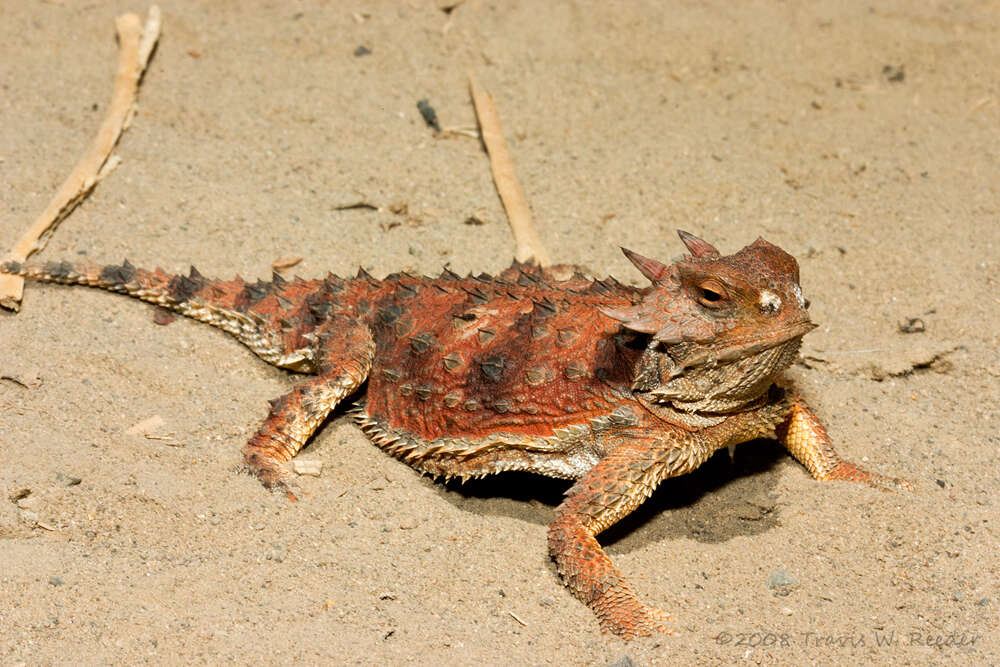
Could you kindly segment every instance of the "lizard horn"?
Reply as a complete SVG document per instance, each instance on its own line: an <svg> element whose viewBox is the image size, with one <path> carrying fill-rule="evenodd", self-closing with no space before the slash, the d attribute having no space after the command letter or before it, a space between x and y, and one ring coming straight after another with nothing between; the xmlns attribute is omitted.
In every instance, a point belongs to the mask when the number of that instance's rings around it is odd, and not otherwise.
<svg viewBox="0 0 1000 667"><path fill-rule="evenodd" d="M707 258L712 259L720 257L720 253L713 245L685 231L678 229L677 232L680 238L694 258Z"/></svg>
<svg viewBox="0 0 1000 667"><path fill-rule="evenodd" d="M625 255L645 277L655 283L663 279L668 273L669 267L658 261L645 257L623 247L621 249Z"/></svg>

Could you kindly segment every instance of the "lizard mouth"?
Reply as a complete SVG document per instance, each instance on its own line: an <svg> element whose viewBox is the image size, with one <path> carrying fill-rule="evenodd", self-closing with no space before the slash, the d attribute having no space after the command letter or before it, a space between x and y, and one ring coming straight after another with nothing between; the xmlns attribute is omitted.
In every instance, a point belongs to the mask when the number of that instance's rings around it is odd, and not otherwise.
<svg viewBox="0 0 1000 667"><path fill-rule="evenodd" d="M723 348L706 345L680 350L674 349L683 345L674 346L666 352L675 361L667 379L651 390L650 395L655 403L670 403L681 412L723 413L742 409L763 394L771 384L778 373L789 367L797 357L803 335L816 327L810 321L800 321L777 330L769 331L753 338L731 341Z"/></svg>
<svg viewBox="0 0 1000 667"><path fill-rule="evenodd" d="M717 346L695 343L682 343L669 346L669 353L676 360L678 373L692 367L710 364L730 362L751 356L800 338L818 326L806 318L779 328L727 340L723 346Z"/></svg>

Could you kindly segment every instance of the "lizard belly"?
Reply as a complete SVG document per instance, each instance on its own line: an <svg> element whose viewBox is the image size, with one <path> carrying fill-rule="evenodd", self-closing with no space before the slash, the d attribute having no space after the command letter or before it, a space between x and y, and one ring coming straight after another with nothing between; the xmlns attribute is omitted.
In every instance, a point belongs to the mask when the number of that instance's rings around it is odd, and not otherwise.
<svg viewBox="0 0 1000 667"><path fill-rule="evenodd" d="M371 414L366 404L360 402L353 412L354 419L366 434L380 447L420 471L436 476L468 478L515 470L531 472L551 477L577 480L605 456L615 436L638 423L632 407L626 406L578 424L552 429L550 435L536 435L499 430L476 437L446 434L426 439L404 428L392 427L385 420Z"/></svg>

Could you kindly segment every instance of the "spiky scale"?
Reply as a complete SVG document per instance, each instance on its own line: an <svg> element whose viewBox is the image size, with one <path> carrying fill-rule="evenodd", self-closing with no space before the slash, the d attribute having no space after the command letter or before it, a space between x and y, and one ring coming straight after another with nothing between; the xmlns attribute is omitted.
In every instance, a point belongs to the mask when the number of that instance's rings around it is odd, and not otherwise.
<svg viewBox="0 0 1000 667"><path fill-rule="evenodd" d="M543 298L541 299L532 299L535 314L540 317L548 317L556 314L557 310L557 306L547 298Z"/></svg>
<svg viewBox="0 0 1000 667"><path fill-rule="evenodd" d="M473 287L463 286L463 290L471 297L474 303L479 304L485 303L490 299L479 287Z"/></svg>
<svg viewBox="0 0 1000 667"><path fill-rule="evenodd" d="M135 276L135 268L130 265L126 259L121 266L110 265L103 268L100 273L101 280L111 284L119 284L123 285L132 281Z"/></svg>

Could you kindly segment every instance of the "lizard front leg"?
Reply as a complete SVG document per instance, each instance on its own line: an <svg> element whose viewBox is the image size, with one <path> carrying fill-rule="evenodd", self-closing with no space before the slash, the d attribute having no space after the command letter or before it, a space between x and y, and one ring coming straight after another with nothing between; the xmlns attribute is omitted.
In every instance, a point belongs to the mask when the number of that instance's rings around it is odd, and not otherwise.
<svg viewBox="0 0 1000 667"><path fill-rule="evenodd" d="M571 591L595 613L603 630L620 636L626 640L656 632L670 632L665 624L673 620L669 614L641 603L624 577L612 563L596 539L597 535L630 513L645 500L664 477L686 471L699 463L685 460L695 453L693 449L681 447L669 448L642 438L637 442L625 442L599 462L570 489L548 531L549 550L560 574Z"/></svg>
<svg viewBox="0 0 1000 667"><path fill-rule="evenodd" d="M294 456L337 404L356 390L367 378L374 356L375 347L370 330L360 321L338 316L315 331L314 358L319 371L317 376L300 384L291 392L271 402L271 411L257 432L245 445L243 451L245 465L268 489L283 489L290 500L297 500L288 483L289 473L281 466Z"/></svg>
<svg viewBox="0 0 1000 667"><path fill-rule="evenodd" d="M790 402L791 408L785 421L775 429L779 440L797 460L805 466L816 480L839 480L861 482L883 490L913 490L912 484L906 480L890 477L867 471L853 463L842 459L833 448L829 437L825 429L803 400L797 396L793 396Z"/></svg>

